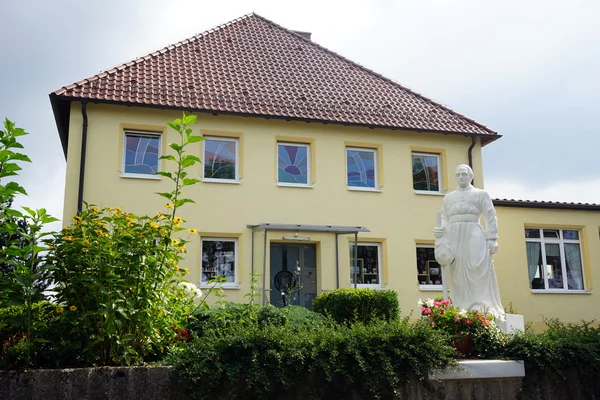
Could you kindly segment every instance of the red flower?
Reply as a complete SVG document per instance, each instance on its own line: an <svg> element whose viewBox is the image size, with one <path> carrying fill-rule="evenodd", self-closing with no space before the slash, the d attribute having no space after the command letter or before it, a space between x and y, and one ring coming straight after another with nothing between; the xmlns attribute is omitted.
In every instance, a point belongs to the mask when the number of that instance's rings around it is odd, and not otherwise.
<svg viewBox="0 0 600 400"><path fill-rule="evenodd" d="M470 319L466 319L465 321L467 324L471 324L472 321Z"/></svg>

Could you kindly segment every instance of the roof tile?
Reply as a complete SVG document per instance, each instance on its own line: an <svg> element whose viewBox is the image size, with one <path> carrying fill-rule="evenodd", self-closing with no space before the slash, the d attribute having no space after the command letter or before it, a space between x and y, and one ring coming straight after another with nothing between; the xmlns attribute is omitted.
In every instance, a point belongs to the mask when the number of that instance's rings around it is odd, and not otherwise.
<svg viewBox="0 0 600 400"><path fill-rule="evenodd" d="M56 91L52 94L61 97L155 106L171 106L188 109L284 117L370 126L497 136L496 132L329 50L294 32L286 29L256 14L250 14L175 44L153 52Z"/></svg>

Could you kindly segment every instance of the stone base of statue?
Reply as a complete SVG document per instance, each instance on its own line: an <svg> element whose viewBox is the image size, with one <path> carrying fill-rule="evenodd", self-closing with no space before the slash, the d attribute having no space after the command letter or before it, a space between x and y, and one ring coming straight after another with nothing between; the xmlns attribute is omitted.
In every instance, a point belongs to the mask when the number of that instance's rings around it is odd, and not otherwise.
<svg viewBox="0 0 600 400"><path fill-rule="evenodd" d="M514 333L523 332L525 327L524 323L524 319L523 315L515 314L505 314L505 321L497 321L497 326L505 332L508 333Z"/></svg>

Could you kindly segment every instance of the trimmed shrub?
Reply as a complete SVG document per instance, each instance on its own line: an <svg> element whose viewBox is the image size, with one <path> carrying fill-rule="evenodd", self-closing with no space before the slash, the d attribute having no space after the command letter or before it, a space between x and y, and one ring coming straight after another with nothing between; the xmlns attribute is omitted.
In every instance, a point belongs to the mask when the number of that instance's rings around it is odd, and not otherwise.
<svg viewBox="0 0 600 400"><path fill-rule="evenodd" d="M329 316L338 323L351 323L356 322L369 323L375 320L380 319L387 321L396 320L399 316L399 305L396 291L386 290L358 289L343 288L321 294L313 300L313 310L326 316Z"/></svg>
<svg viewBox="0 0 600 400"><path fill-rule="evenodd" d="M397 320L390 322L378 321L370 325L356 324L351 326L318 324L300 329L295 324L234 327L227 333L194 341L183 351L172 356L168 361L175 366L175 374L191 396L200 399L227 398L245 399L268 398L309 398L313 399L350 398L390 398L411 378L425 378L432 369L444 368L453 363L451 356L453 352L444 335L421 322L411 324L406 320Z"/></svg>

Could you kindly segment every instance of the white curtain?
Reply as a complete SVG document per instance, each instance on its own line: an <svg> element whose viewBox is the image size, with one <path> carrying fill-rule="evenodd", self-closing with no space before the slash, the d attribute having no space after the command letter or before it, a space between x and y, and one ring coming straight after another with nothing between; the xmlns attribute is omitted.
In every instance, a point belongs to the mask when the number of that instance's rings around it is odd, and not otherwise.
<svg viewBox="0 0 600 400"><path fill-rule="evenodd" d="M564 245L567 267L568 285L569 289L579 290L583 290L582 268L580 248L579 244L571 243L565 243Z"/></svg>
<svg viewBox="0 0 600 400"><path fill-rule="evenodd" d="M530 286L532 281L535 277L538 267L540 256L540 243L532 242L526 242L527 257L528 267Z"/></svg>

